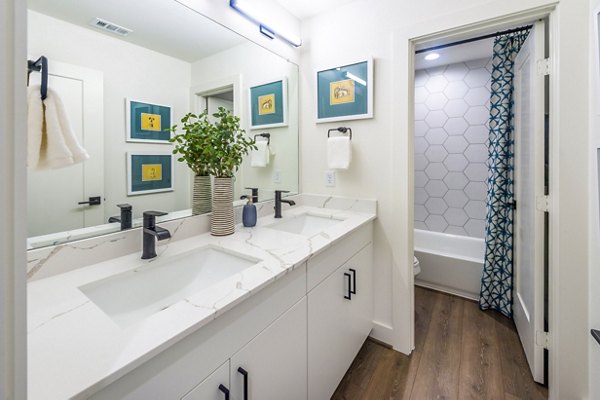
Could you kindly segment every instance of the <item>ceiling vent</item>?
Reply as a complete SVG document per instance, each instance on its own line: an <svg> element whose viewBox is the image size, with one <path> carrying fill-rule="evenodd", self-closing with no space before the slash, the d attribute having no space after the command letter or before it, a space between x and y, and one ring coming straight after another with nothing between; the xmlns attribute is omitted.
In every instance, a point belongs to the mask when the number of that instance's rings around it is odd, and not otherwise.
<svg viewBox="0 0 600 400"><path fill-rule="evenodd" d="M126 36L133 31L132 30L118 25L103 19L97 17L89 23L90 25L103 30L122 36Z"/></svg>

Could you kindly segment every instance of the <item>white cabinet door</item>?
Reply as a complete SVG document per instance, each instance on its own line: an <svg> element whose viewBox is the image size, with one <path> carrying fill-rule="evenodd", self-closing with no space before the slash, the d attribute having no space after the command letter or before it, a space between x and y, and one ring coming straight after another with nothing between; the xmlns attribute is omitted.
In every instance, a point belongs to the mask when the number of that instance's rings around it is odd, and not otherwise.
<svg viewBox="0 0 600 400"><path fill-rule="evenodd" d="M370 243L316 287L308 295L308 380L309 400L318 400L329 399L346 372L372 328L373 308L372 269L372 247ZM336 251L334 247L331 251Z"/></svg>
<svg viewBox="0 0 600 400"><path fill-rule="evenodd" d="M182 398L182 400L226 400L226 391L230 389L229 381L230 363L228 360L197 386Z"/></svg>
<svg viewBox="0 0 600 400"><path fill-rule="evenodd" d="M306 335L307 313L306 296L290 309L231 358L231 372L232 400L307 400L307 340ZM248 396L244 396L244 382L247 378ZM240 372L239 367L248 373L245 378Z"/></svg>

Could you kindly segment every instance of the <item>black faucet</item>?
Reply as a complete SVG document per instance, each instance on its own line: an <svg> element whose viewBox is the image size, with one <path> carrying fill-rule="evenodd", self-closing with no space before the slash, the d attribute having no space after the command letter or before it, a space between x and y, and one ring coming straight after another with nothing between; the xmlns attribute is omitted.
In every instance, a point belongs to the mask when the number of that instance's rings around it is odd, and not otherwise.
<svg viewBox="0 0 600 400"><path fill-rule="evenodd" d="M244 189L248 189L252 191L252 193L251 197L252 203L257 203L258 201L258 188L254 188L248 187ZM239 198L241 199L245 199L249 197L250 196L244 195L243 195Z"/></svg>
<svg viewBox="0 0 600 400"><path fill-rule="evenodd" d="M120 222L121 226L120 230L124 230L132 228L132 206L126 203L124 204L119 204L116 206L120 208L120 217L116 217L114 216L109 218L108 223L116 222Z"/></svg>
<svg viewBox="0 0 600 400"><path fill-rule="evenodd" d="M290 206L294 206L295 202L294 201L289 199L283 200L281 197L282 193L289 193L289 191L277 190L275 190L275 213L274 218L282 218L281 209L281 203L286 203L290 205Z"/></svg>
<svg viewBox="0 0 600 400"><path fill-rule="evenodd" d="M168 239L171 237L170 232L166 229L156 226L156 217L165 215L168 213L156 211L145 211L143 214L143 240L142 259L150 259L157 256L155 248L155 236L158 241Z"/></svg>

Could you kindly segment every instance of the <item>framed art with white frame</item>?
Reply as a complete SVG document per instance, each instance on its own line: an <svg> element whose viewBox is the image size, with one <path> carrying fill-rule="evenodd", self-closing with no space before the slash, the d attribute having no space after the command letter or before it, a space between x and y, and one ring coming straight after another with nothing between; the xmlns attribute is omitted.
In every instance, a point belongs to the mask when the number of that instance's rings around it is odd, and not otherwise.
<svg viewBox="0 0 600 400"><path fill-rule="evenodd" d="M373 59L370 57L359 61L319 70L316 72L317 114L316 122L318 123L363 119L373 118Z"/></svg>
<svg viewBox="0 0 600 400"><path fill-rule="evenodd" d="M252 130L287 126L287 80L285 77L274 81L250 86L249 93L250 128Z"/></svg>
<svg viewBox="0 0 600 400"><path fill-rule="evenodd" d="M170 144L171 132L165 129L171 128L172 114L172 108L169 106L135 100L128 98L125 100L126 106L126 142L133 142L157 143L166 144Z"/></svg>
<svg viewBox="0 0 600 400"><path fill-rule="evenodd" d="M174 159L171 152L132 151L127 153L127 195L129 196L174 191Z"/></svg>

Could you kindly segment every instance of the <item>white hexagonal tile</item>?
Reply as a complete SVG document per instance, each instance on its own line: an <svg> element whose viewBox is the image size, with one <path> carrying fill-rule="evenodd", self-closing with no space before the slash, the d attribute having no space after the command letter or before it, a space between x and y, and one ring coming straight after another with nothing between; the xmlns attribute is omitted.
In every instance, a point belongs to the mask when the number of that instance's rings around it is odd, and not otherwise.
<svg viewBox="0 0 600 400"><path fill-rule="evenodd" d="M446 186L443 181L439 180L431 180L426 184L425 189L428 194L433 197L443 197L446 193L448 190Z"/></svg>
<svg viewBox="0 0 600 400"><path fill-rule="evenodd" d="M488 150L486 145L482 144L470 144L464 153L466 157L470 162L474 162L485 163L488 158Z"/></svg>
<svg viewBox="0 0 600 400"><path fill-rule="evenodd" d="M424 188L415 188L415 204L424 205L427 200L429 196L425 190Z"/></svg>
<svg viewBox="0 0 600 400"><path fill-rule="evenodd" d="M447 66L445 72L444 70L444 75L449 82L457 81L461 81L465 77L469 70L464 63L456 63Z"/></svg>
<svg viewBox="0 0 600 400"><path fill-rule="evenodd" d="M415 120L420 121L425 120L429 112L428 108L423 104L415 104Z"/></svg>
<svg viewBox="0 0 600 400"><path fill-rule="evenodd" d="M431 162L441 162L445 159L448 154L448 153L442 145L430 145L426 151L425 154L426 158Z"/></svg>
<svg viewBox="0 0 600 400"><path fill-rule="evenodd" d="M444 126L444 125L448 119L447 115L442 111L431 111L427 115L426 114L425 121L429 127L434 128L439 127L437 128ZM415 110L416 108L417 104L416 106L415 104Z"/></svg>
<svg viewBox="0 0 600 400"><path fill-rule="evenodd" d="M415 87L423 87L429 78L429 74L425 71L427 70L421 69L423 70L419 70L415 71Z"/></svg>
<svg viewBox="0 0 600 400"><path fill-rule="evenodd" d="M467 233L463 227L457 226L448 226L445 230L444 232L450 234L464 236L468 235L467 234ZM417 222L426 226L425 224L419 221ZM415 226L416 228L417 221L415 221Z"/></svg>
<svg viewBox="0 0 600 400"><path fill-rule="evenodd" d="M469 145L467 141L461 136L449 136L447 140L443 144L448 153L463 153Z"/></svg>
<svg viewBox="0 0 600 400"><path fill-rule="evenodd" d="M432 93L434 94L430 94L427 98L426 103L425 103L429 110L439 110L443 109L446 104L449 101L443 93Z"/></svg>
<svg viewBox="0 0 600 400"><path fill-rule="evenodd" d="M482 125L486 123L489 119L490 115L488 110L483 106L475 106L470 108L465 114L464 118L468 121L469 125Z"/></svg>
<svg viewBox="0 0 600 400"><path fill-rule="evenodd" d="M444 181L448 188L451 189L461 190L465 188L465 187L469 182L465 175L461 172L450 172L444 177Z"/></svg>
<svg viewBox="0 0 600 400"><path fill-rule="evenodd" d="M464 170L465 175L472 181L486 182L488 175L488 171L484 163L470 163Z"/></svg>
<svg viewBox="0 0 600 400"><path fill-rule="evenodd" d="M468 163L465 157L461 154L449 154L444 161L445 165L449 171L455 171L459 172L464 170Z"/></svg>
<svg viewBox="0 0 600 400"><path fill-rule="evenodd" d="M450 207L461 208L465 206L469 200L465 193L461 190L449 190L444 196L444 200Z"/></svg>
<svg viewBox="0 0 600 400"><path fill-rule="evenodd" d="M483 238L485 235L485 221L483 220L473 219L469 219L470 220L464 225L464 229L466 230L468 235L472 237Z"/></svg>
<svg viewBox="0 0 600 400"><path fill-rule="evenodd" d="M427 226L429 230L439 232L445 232L444 231L448 225L446 221L442 216L438 215L429 215L425 221L425 223Z"/></svg>
<svg viewBox="0 0 600 400"><path fill-rule="evenodd" d="M449 208L442 198L430 198L426 201L425 206L427 210L428 210L430 214L441 215Z"/></svg>
<svg viewBox="0 0 600 400"><path fill-rule="evenodd" d="M466 62L466 66L467 65L469 69L476 69L485 68L490 59L490 58L485 57L487 58L483 58L474 60L470 60ZM490 55L491 53L492 48L490 49Z"/></svg>
<svg viewBox="0 0 600 400"><path fill-rule="evenodd" d="M490 73L484 68L474 69L469 71L465 77L464 81L466 82L468 86L472 88L485 86L485 85L490 78Z"/></svg>
<svg viewBox="0 0 600 400"><path fill-rule="evenodd" d="M437 145L444 143L445 141L448 137L448 135L444 129L440 128L431 128L427 133L425 137L425 138L429 144L439 144Z"/></svg>
<svg viewBox="0 0 600 400"><path fill-rule="evenodd" d="M442 75L444 72L446 68L446 66L444 65L443 65L435 67L427 68L427 73L431 76Z"/></svg>
<svg viewBox="0 0 600 400"><path fill-rule="evenodd" d="M425 139L424 137L415 137L415 143L414 141L415 149L415 153L420 154L424 154L427 149L429 145L429 144Z"/></svg>
<svg viewBox="0 0 600 400"><path fill-rule="evenodd" d="M424 154L415 154L414 159L414 164L415 170L417 170L424 171L424 170L427 166L429 162L428 161Z"/></svg>
<svg viewBox="0 0 600 400"><path fill-rule="evenodd" d="M449 101L444 107L444 110L448 117L462 117L468 109L469 107L466 102L462 99L454 99Z"/></svg>
<svg viewBox="0 0 600 400"><path fill-rule="evenodd" d="M425 170L425 172L429 179L442 179L447 175L448 171L442 162L436 163L434 162L429 164Z"/></svg>
<svg viewBox="0 0 600 400"><path fill-rule="evenodd" d="M414 223L414 228L417 229L424 230L428 230L428 228L426 224L424 222L415 220Z"/></svg>
<svg viewBox="0 0 600 400"><path fill-rule="evenodd" d="M469 198L471 200L485 201L487 194L487 186L485 182L469 182L464 189L463 189L465 193Z"/></svg>
<svg viewBox="0 0 600 400"><path fill-rule="evenodd" d="M485 87L481 87L475 88L469 90L463 99L471 106L477 106L481 105L485 106L490 100L490 91Z"/></svg>
<svg viewBox="0 0 600 400"><path fill-rule="evenodd" d="M415 187L418 188L424 188L425 184L427 183L429 179L427 175L426 175L424 171L415 171L414 176Z"/></svg>
<svg viewBox="0 0 600 400"><path fill-rule="evenodd" d="M424 222L427 217L429 216L429 212L427 210L424 205L422 205L416 204L414 208L414 217L415 221L419 221Z"/></svg>
<svg viewBox="0 0 600 400"><path fill-rule="evenodd" d="M444 217L448 223L450 225L462 227L467 221L468 217L462 208L448 208L444 213Z"/></svg>
<svg viewBox="0 0 600 400"><path fill-rule="evenodd" d="M444 90L444 93L448 99L462 99L469 89L467 85L462 81L457 81L455 82L450 82Z"/></svg>
<svg viewBox="0 0 600 400"><path fill-rule="evenodd" d="M468 142L476 144L478 143L483 144L487 143L489 136L489 129L484 125L473 125L468 127L464 134L464 136Z"/></svg>
<svg viewBox="0 0 600 400"><path fill-rule="evenodd" d="M429 128L425 122L421 120L422 121L415 121L415 136L425 136L425 135L429 129Z"/></svg>
<svg viewBox="0 0 600 400"><path fill-rule="evenodd" d="M465 119L461 117L453 118L448 119L444 126L444 128L449 135L463 135L466 130L469 126Z"/></svg>
<svg viewBox="0 0 600 400"><path fill-rule="evenodd" d="M470 218L485 220L486 216L486 206L484 201L480 201L470 200L464 208L465 211Z"/></svg>
<svg viewBox="0 0 600 400"><path fill-rule="evenodd" d="M429 93L426 88L421 86L422 87L416 87L415 90L415 103L419 103L421 104L425 103L426 100L429 95Z"/></svg>
<svg viewBox="0 0 600 400"><path fill-rule="evenodd" d="M440 75L435 75L437 76L431 76L428 80L425 86L430 93L438 93L443 91L446 87L448 83L444 76Z"/></svg>

